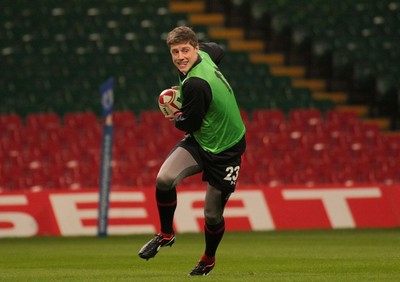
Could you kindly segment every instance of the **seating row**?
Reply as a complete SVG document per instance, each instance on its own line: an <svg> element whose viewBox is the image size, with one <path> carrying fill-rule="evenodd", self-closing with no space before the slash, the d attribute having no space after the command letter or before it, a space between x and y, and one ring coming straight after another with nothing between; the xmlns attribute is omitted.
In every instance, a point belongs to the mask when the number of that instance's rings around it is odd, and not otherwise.
<svg viewBox="0 0 400 282"><path fill-rule="evenodd" d="M247 140L248 146L241 173L241 183L256 185L269 185L288 184L315 185L323 183L332 183L343 184L347 181L361 183L391 183L399 181L396 171L400 164L400 137L395 135L386 135L375 126L367 126L352 112L329 111L324 117L318 110L302 110L293 111L287 116L280 110L259 110L251 113L243 112L243 116L247 126ZM39 114L28 116L24 121L17 115L0 115L0 124L3 129L0 141L0 185L3 190L74 188L94 187L98 185L101 158L102 129L98 117L92 113L70 113L62 118L56 115ZM159 111L144 111L139 117L130 112L115 112L115 118L113 156L113 185L122 186L153 185L159 166L174 144L184 135L164 119ZM199 176L185 180L185 185L196 184Z"/></svg>

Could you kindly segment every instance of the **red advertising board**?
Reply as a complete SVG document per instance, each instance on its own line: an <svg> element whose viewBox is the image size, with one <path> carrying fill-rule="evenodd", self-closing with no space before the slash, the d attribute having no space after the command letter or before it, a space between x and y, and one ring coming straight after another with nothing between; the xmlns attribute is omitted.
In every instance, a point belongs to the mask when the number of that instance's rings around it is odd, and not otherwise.
<svg viewBox="0 0 400 282"><path fill-rule="evenodd" d="M337 187L333 186L319 187L265 187L250 186L239 188L232 196L225 209L226 230L231 231L298 229L396 227L400 226L400 186ZM99 197L97 189L85 189L77 191L47 191L20 193L0 193L0 237L23 237L48 235L61 236L96 235L97 229L98 201ZM108 234L112 235L123 234L154 233L158 231L158 215L152 187L112 190L110 197L109 220ZM201 232L203 228L203 211L205 191L203 187L191 188L179 187L178 192L178 207L176 211L174 223L176 232Z"/></svg>

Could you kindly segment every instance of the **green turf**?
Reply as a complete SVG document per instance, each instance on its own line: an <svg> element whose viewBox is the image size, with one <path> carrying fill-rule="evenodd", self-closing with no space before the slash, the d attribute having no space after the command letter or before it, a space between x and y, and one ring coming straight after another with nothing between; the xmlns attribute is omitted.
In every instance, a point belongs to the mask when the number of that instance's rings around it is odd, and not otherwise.
<svg viewBox="0 0 400 282"><path fill-rule="evenodd" d="M175 281L184 281L202 279L210 281L400 281L400 229L371 230L323 230L301 231L260 232L226 233L219 250L215 269L206 277L186 277L188 273L197 261L203 250L203 234L178 234L175 245L171 248L163 248L155 259L147 261L140 259L137 255L138 250L151 236L147 235L115 236L106 238L86 237L45 237L0 239L0 281Z"/></svg>

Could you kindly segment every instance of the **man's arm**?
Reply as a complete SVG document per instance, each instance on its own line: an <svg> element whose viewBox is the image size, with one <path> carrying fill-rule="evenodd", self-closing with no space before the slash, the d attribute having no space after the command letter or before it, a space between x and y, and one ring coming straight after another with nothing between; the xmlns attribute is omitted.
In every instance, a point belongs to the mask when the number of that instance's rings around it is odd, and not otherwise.
<svg viewBox="0 0 400 282"><path fill-rule="evenodd" d="M187 80L182 87L183 87L183 91L185 104L178 113L177 112L174 118L175 122L175 127L182 131L189 132L193 132L198 130L201 126L203 119L207 112L212 99L211 89L208 83L202 79L193 77Z"/></svg>
<svg viewBox="0 0 400 282"><path fill-rule="evenodd" d="M207 42L209 43L200 43L199 45L201 50L209 54L211 58L217 66L220 63L224 55L224 51L217 43L211 42Z"/></svg>

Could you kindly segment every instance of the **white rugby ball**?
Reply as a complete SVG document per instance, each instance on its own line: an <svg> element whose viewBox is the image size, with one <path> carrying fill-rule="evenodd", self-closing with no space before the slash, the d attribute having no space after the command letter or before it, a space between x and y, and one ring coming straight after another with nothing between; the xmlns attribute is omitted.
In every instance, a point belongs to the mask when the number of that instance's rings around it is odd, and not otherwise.
<svg viewBox="0 0 400 282"><path fill-rule="evenodd" d="M168 104L178 111L179 111L182 105L182 103L180 95L180 91L177 89L165 89L160 93L158 101L159 107L161 111L164 115L168 115L172 114L169 109L169 108L165 106Z"/></svg>

